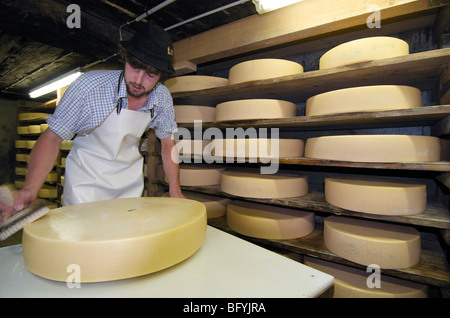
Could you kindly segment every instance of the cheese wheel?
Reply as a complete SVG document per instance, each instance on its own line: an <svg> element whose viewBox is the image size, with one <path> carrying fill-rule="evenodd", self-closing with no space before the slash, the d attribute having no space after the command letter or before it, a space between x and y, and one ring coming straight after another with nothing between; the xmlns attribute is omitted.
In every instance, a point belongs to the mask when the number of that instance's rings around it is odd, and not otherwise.
<svg viewBox="0 0 450 318"><path fill-rule="evenodd" d="M296 116L297 108L294 103L286 101L273 99L246 99L244 100L238 100L221 103L216 106L215 120L218 121L246 120L257 119L284 118L292 117Z"/></svg>
<svg viewBox="0 0 450 318"><path fill-rule="evenodd" d="M179 166L179 181L181 186L207 186L216 185L220 184L221 174L226 169L223 167L218 167L216 166L203 164L199 165L194 165L184 164Z"/></svg>
<svg viewBox="0 0 450 318"><path fill-rule="evenodd" d="M408 268L417 264L420 260L421 248L420 234L417 230L411 227L387 223L342 217L332 216L325 218L323 232L325 245L330 251L343 258L365 266L375 264L384 269L395 269Z"/></svg>
<svg viewBox="0 0 450 318"><path fill-rule="evenodd" d="M422 213L426 210L427 196L426 185L399 180L359 178L325 178L324 186L325 200L329 203L348 210L372 214L397 216L404 215L414 215Z"/></svg>
<svg viewBox="0 0 450 318"><path fill-rule="evenodd" d="M195 119L203 122L214 122L216 109L213 107L206 106L188 105L174 105L175 117L175 121L178 123L194 123Z"/></svg>
<svg viewBox="0 0 450 318"><path fill-rule="evenodd" d="M305 157L319 159L348 161L359 162L419 162L440 161L440 143L439 138L427 136L399 135L341 135L339 136L328 136L311 138L306 141L305 150Z"/></svg>
<svg viewBox="0 0 450 318"><path fill-rule="evenodd" d="M183 191L183 195L188 199L193 200L200 202L205 205L206 210L207 214L207 218L215 218L224 216L226 214L227 206L232 200L228 198L211 195L202 193L198 193L189 191ZM163 193L165 194L162 196L169 197L169 193Z"/></svg>
<svg viewBox="0 0 450 318"><path fill-rule="evenodd" d="M312 116L352 112L358 112L381 111L403 109L422 107L422 102L421 91L414 87L395 85L378 85L374 86L370 86L356 87L332 91L317 95L306 100L305 116Z"/></svg>
<svg viewBox="0 0 450 318"><path fill-rule="evenodd" d="M30 121L41 120L45 120L48 115L49 115L48 113L30 112L22 112L24 113L19 113L18 118L19 116L19 121Z"/></svg>
<svg viewBox="0 0 450 318"><path fill-rule="evenodd" d="M15 148L27 148L28 146L27 140L15 140Z"/></svg>
<svg viewBox="0 0 450 318"><path fill-rule="evenodd" d="M275 174L260 174L255 171L248 170L237 171L225 171L222 173L220 186L222 191L229 194L241 197L258 198L285 198L296 197L304 195L308 192L308 180L307 176L291 172L279 171Z"/></svg>
<svg viewBox="0 0 450 318"><path fill-rule="evenodd" d="M252 237L266 239L292 239L302 237L311 233L314 229L314 214L312 213L286 208L267 205L249 202L239 201L232 201L227 208L227 223L230 228L238 233Z"/></svg>
<svg viewBox="0 0 450 318"><path fill-rule="evenodd" d="M28 128L28 133L31 134L40 134L41 132L41 126L39 125L29 125Z"/></svg>
<svg viewBox="0 0 450 318"><path fill-rule="evenodd" d="M300 139L279 139L257 138L240 138L238 139L214 139L209 145L212 155L217 157L238 158L275 158L302 157L304 153L304 141Z"/></svg>
<svg viewBox="0 0 450 318"><path fill-rule="evenodd" d="M27 168L25 167L15 167L15 174L18 175L26 175L27 172Z"/></svg>
<svg viewBox="0 0 450 318"><path fill-rule="evenodd" d="M175 141L176 145L176 149L178 154L183 156L187 156L202 157L206 146L212 141L208 140L198 140L185 139L181 140L177 140Z"/></svg>
<svg viewBox="0 0 450 318"><path fill-rule="evenodd" d="M41 132L45 132L48 128L48 124L41 124L40 127Z"/></svg>
<svg viewBox="0 0 450 318"><path fill-rule="evenodd" d="M28 134L28 126L18 126L17 129L17 134L21 135L25 135Z"/></svg>
<svg viewBox="0 0 450 318"><path fill-rule="evenodd" d="M27 147L28 149L32 149L36 143L38 141L36 140L27 140Z"/></svg>
<svg viewBox="0 0 450 318"><path fill-rule="evenodd" d="M164 85L168 88L171 93L193 91L207 89L211 88L222 87L228 85L228 79L223 78L219 77L199 75L187 75L185 76L174 77L165 81Z"/></svg>
<svg viewBox="0 0 450 318"><path fill-rule="evenodd" d="M54 186L52 186L45 184L39 189L38 196L41 198L45 198L49 199L53 198L57 198L57 188Z"/></svg>
<svg viewBox="0 0 450 318"><path fill-rule="evenodd" d="M24 187L25 181L24 179L18 179L14 181L14 185L16 189L20 189Z"/></svg>
<svg viewBox="0 0 450 318"><path fill-rule="evenodd" d="M25 267L31 272L46 279L69 282L74 267L78 269L81 282L97 282L117 280L144 275L167 268L190 257L201 247L206 237L206 213L204 205L192 200L171 198L141 197L100 201L68 206L52 210L47 214L31 224L27 224L23 230L22 247Z"/></svg>
<svg viewBox="0 0 450 318"><path fill-rule="evenodd" d="M30 155L28 154L23 154L17 153L16 156L16 161L27 162L28 162L29 158Z"/></svg>
<svg viewBox="0 0 450 318"><path fill-rule="evenodd" d="M73 142L72 140L64 140L61 142L60 149L63 150L70 150L72 148Z"/></svg>
<svg viewBox="0 0 450 318"><path fill-rule="evenodd" d="M319 69L328 69L341 66L370 61L401 56L409 54L409 46L407 42L396 38L390 37L380 36L378 37L372 37L354 40L344 43L333 48L326 52L319 60Z"/></svg>
<svg viewBox="0 0 450 318"><path fill-rule="evenodd" d="M305 265L309 266L325 273L332 275L334 278L334 298L426 298L428 295L428 286L423 284L417 283L380 274L379 280L380 284L374 287L366 282L369 280L371 284L375 283L370 277L373 271L367 272L363 270L340 264L305 256L304 261Z"/></svg>
<svg viewBox="0 0 450 318"><path fill-rule="evenodd" d="M244 82L269 79L303 73L303 67L298 63L292 61L281 59L272 59L268 58L266 59L259 59L242 62L231 67L229 73L229 84L231 85Z"/></svg>

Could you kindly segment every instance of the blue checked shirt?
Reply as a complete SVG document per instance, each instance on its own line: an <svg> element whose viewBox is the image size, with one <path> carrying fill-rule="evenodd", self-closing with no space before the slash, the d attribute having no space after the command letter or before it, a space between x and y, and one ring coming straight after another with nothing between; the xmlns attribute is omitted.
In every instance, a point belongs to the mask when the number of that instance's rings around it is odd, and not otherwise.
<svg viewBox="0 0 450 318"><path fill-rule="evenodd" d="M118 92L118 82L121 71L108 71L90 71L81 76L69 86L57 106L53 115L47 116L47 122L51 130L64 140L71 140L76 134L85 135L100 125L112 111L116 111L116 107L118 98L122 97L122 108L128 108L126 87L123 79ZM150 93L148 103L138 111L143 112L149 112L153 108L154 118L147 129L155 128L155 133L158 138L163 139L168 137L176 130L177 126L174 119L173 101L169 91L163 84L158 83L155 89Z"/></svg>

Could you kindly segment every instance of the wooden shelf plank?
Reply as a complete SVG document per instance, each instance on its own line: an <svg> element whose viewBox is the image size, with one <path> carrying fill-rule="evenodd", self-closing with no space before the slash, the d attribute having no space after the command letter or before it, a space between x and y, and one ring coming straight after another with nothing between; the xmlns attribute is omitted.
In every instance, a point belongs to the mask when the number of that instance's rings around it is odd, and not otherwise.
<svg viewBox="0 0 450 318"><path fill-rule="evenodd" d="M365 270L366 267L344 259L334 254L326 248L323 239L323 233L321 229L316 229L310 234L301 238L289 240L273 240L259 239L245 236L235 232L229 228L226 222L226 217L212 218L208 219L208 224L219 229L247 240L259 245L287 250L293 252L304 255L308 255L354 267L360 268ZM422 244L422 251L421 258L418 264L410 268L403 269L389 270L382 269L382 274L410 280L430 285L442 287L450 287L450 269L448 264L442 251L434 247L430 248L428 244Z"/></svg>
<svg viewBox="0 0 450 318"><path fill-rule="evenodd" d="M308 98L317 94L333 90L357 86L394 84L399 85L411 85L423 90L433 89L440 80L440 75L447 66L450 59L450 48L435 50L411 54L404 56L355 64L331 69L310 71L305 73L265 80L261 80L196 91L180 92L172 94L176 104L208 105L213 106L221 102L239 99L252 98L273 98L291 101L296 103L304 101Z"/></svg>
<svg viewBox="0 0 450 318"><path fill-rule="evenodd" d="M450 229L450 214L447 208L441 203L436 200L428 200L426 211L421 214L410 216L386 216L363 213L356 212L340 208L330 204L325 201L323 193L309 193L300 197L281 199L267 199L247 198L230 195L220 190L220 186L214 186L195 187L191 186L182 186L182 190L202 193L231 198L237 200L243 200L286 207L300 209L332 215L340 215L358 217L368 219L386 221L412 225L428 227L440 229ZM166 182L157 180L156 184L167 186Z"/></svg>

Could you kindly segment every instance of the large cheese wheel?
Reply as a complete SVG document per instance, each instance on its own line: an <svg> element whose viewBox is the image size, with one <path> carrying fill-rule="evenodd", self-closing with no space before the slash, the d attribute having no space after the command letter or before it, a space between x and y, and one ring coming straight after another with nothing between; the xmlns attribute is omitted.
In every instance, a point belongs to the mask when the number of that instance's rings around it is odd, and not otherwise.
<svg viewBox="0 0 450 318"><path fill-rule="evenodd" d="M233 230L244 235L257 238L270 239L292 239L302 237L311 233L314 229L314 214L309 212L300 211L292 209L242 201L232 201L227 208L227 224Z"/></svg>
<svg viewBox="0 0 450 318"><path fill-rule="evenodd" d="M204 153L205 149L205 147L212 141L208 140L201 140L183 139L181 140L177 140L175 141L176 145L176 149L179 155L183 156L187 156L202 157Z"/></svg>
<svg viewBox="0 0 450 318"><path fill-rule="evenodd" d="M28 146L27 140L15 140L15 148L27 148Z"/></svg>
<svg viewBox="0 0 450 318"><path fill-rule="evenodd" d="M25 226L23 232L22 247L25 267L31 272L48 279L67 282L75 269L79 270L81 282L96 282L116 280L144 275L167 268L188 258L200 248L206 238L206 213L204 205L195 201L185 199L145 197L107 200L68 206L52 210L48 214L34 222Z"/></svg>
<svg viewBox="0 0 450 318"><path fill-rule="evenodd" d="M40 134L41 132L41 126L39 125L29 125L28 128L28 133L31 134Z"/></svg>
<svg viewBox="0 0 450 318"><path fill-rule="evenodd" d="M216 109L213 107L206 106L188 105L174 105L175 117L175 121L178 123L192 123L197 120L204 122L214 122Z"/></svg>
<svg viewBox="0 0 450 318"><path fill-rule="evenodd" d="M373 264L385 269L395 269L408 268L415 265L420 261L421 249L420 233L415 229L411 227L387 223L357 219L346 217L330 216L325 219L323 231L325 245L330 251L343 258L359 264L367 266Z"/></svg>
<svg viewBox="0 0 450 318"><path fill-rule="evenodd" d="M212 88L221 87L228 85L228 79L213 76L197 75L188 75L184 76L174 77L165 81L164 85L168 88L171 93L182 92L193 91Z"/></svg>
<svg viewBox="0 0 450 318"><path fill-rule="evenodd" d="M221 174L226 168L217 166L204 164L194 165L186 164L182 164L179 168L179 181L181 186L207 186L216 185L220 184Z"/></svg>
<svg viewBox="0 0 450 318"><path fill-rule="evenodd" d="M198 193L189 191L183 191L183 195L188 199L198 201L205 205L206 210L207 214L207 218L215 218L224 216L226 214L227 206L232 200L228 198L211 195L202 193ZM162 196L168 197L170 196L168 192Z"/></svg>
<svg viewBox="0 0 450 318"><path fill-rule="evenodd" d="M28 126L18 126L17 129L17 134L21 135L25 135L28 134Z"/></svg>
<svg viewBox="0 0 450 318"><path fill-rule="evenodd" d="M354 40L344 43L333 48L326 52L319 60L319 69L327 69L357 63L401 56L409 54L409 46L407 42L396 38L381 36L379 37L372 37Z"/></svg>
<svg viewBox="0 0 450 318"><path fill-rule="evenodd" d="M229 85L256 80L262 80L297 74L303 73L303 67L298 63L292 61L281 59L272 59L269 58L265 59L259 59L242 62L232 67L229 72Z"/></svg>
<svg viewBox="0 0 450 318"><path fill-rule="evenodd" d="M294 117L296 114L297 108L294 103L286 101L273 99L246 99L244 100L237 100L220 103L216 107L215 121L221 121L244 120L257 119L282 118Z"/></svg>
<svg viewBox="0 0 450 318"><path fill-rule="evenodd" d="M328 136L311 138L306 141L305 148L305 157L319 159L348 161L359 162L419 162L440 161L440 143L439 138L428 136L398 135L340 135L338 136Z"/></svg>
<svg viewBox="0 0 450 318"><path fill-rule="evenodd" d="M348 178L325 178L324 188L325 196L325 200L329 203L342 208L354 211L380 215L413 215L422 213L426 210L427 197L426 184L408 182L401 180L362 178Z"/></svg>
<svg viewBox="0 0 450 318"><path fill-rule="evenodd" d="M238 158L277 158L302 157L304 153L304 141L300 139L287 139L253 138L240 138L238 139L214 139L210 144L212 155L217 157Z"/></svg>
<svg viewBox="0 0 450 318"><path fill-rule="evenodd" d="M381 111L414 108L422 106L421 90L413 87L397 85L376 85L374 86L366 86L349 88L332 91L320 94L307 99L306 103L305 116L311 116L333 114L339 113L354 112Z"/></svg>
<svg viewBox="0 0 450 318"><path fill-rule="evenodd" d="M48 113L30 112L22 112L24 113L19 113L18 118L19 116L19 121L32 121L45 120L46 118L49 114Z"/></svg>
<svg viewBox="0 0 450 318"><path fill-rule="evenodd" d="M71 149L73 145L73 141L71 140L64 140L61 142L60 149L63 150L69 150Z"/></svg>
<svg viewBox="0 0 450 318"><path fill-rule="evenodd" d="M426 298L428 295L428 286L423 284L413 282L384 275L381 272L378 278L380 284L373 286L367 284L368 279L372 285L377 282L371 279L372 272L367 271L348 266L314 258L305 255L304 262L306 265L331 275L334 277L334 298Z"/></svg>
<svg viewBox="0 0 450 318"><path fill-rule="evenodd" d="M237 171L225 171L222 173L220 186L222 191L229 194L241 197L258 198L286 198L302 196L308 192L308 180L307 176L291 172L279 171L275 174L261 174L256 171Z"/></svg>

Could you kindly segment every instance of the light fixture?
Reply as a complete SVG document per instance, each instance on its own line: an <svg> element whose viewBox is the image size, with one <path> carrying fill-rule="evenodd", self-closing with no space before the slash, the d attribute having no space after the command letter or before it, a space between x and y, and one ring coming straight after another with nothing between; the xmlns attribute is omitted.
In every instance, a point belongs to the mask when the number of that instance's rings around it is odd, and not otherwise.
<svg viewBox="0 0 450 318"><path fill-rule="evenodd" d="M84 72L83 68L80 67L75 69L44 84L39 86L30 92L29 94L31 98L35 98L46 94L56 90L59 88L64 87L70 84Z"/></svg>
<svg viewBox="0 0 450 318"><path fill-rule="evenodd" d="M301 1L303 0L252 0L255 6L258 13L261 14L281 8Z"/></svg>

